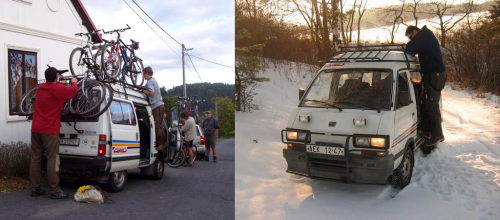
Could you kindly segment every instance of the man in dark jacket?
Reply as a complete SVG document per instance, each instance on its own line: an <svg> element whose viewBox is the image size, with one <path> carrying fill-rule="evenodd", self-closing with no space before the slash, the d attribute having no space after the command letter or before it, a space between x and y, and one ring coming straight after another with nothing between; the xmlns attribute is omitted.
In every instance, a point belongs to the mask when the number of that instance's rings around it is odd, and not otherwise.
<svg viewBox="0 0 500 220"><path fill-rule="evenodd" d="M41 163L45 152L47 159L47 174L49 185L51 189L51 199L66 199L70 196L63 192L59 185L59 176L58 172L59 168L59 139L61 115L63 105L67 100L72 98L76 95L78 88L76 83L78 79L72 78L70 86L63 85L57 82L57 75L66 71L60 71L51 66L45 72L46 83L38 85L36 93L36 103L33 118L31 132L31 157L29 177L32 189L31 196L35 197L46 194L41 188L41 184L40 180L41 172Z"/></svg>
<svg viewBox="0 0 500 220"><path fill-rule="evenodd" d="M439 43L433 33L425 26L420 29L414 26L408 26L406 30L406 35L410 40L406 46L406 52L414 54L418 54L421 70L423 84L425 93L422 97L425 104L425 110L422 115L422 135L427 139L426 144L429 146L434 145L445 140L444 139L441 123L441 117L439 107L439 103L441 96L441 91L444 87L446 79L446 74Z"/></svg>
<svg viewBox="0 0 500 220"><path fill-rule="evenodd" d="M206 153L205 156L205 161L209 161L210 148L211 149L213 150L213 162L217 162L216 149L216 136L219 131L220 127L219 126L218 120L212 117L212 112L210 111L206 111L207 118L204 120L202 125L203 127L205 142Z"/></svg>

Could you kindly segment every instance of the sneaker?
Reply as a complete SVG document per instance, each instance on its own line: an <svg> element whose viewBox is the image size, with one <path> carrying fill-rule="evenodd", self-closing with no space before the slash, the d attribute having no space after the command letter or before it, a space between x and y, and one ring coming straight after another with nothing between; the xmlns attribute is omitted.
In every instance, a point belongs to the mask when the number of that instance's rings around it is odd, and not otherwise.
<svg viewBox="0 0 500 220"><path fill-rule="evenodd" d="M203 160L204 161L209 161L209 156L207 155L206 154Z"/></svg>
<svg viewBox="0 0 500 220"><path fill-rule="evenodd" d="M32 197L41 196L41 195L45 195L45 191L39 188L33 188L31 194Z"/></svg>
<svg viewBox="0 0 500 220"><path fill-rule="evenodd" d="M51 194L50 198L53 199L68 199L69 197L70 196L62 191L59 191L61 192Z"/></svg>
<svg viewBox="0 0 500 220"><path fill-rule="evenodd" d="M440 135L442 136L433 137L430 139L426 141L426 145L428 146L432 146L437 144L439 142L443 142L445 140L444 136Z"/></svg>
<svg viewBox="0 0 500 220"><path fill-rule="evenodd" d="M213 156L213 162L217 162L217 157L215 156Z"/></svg>

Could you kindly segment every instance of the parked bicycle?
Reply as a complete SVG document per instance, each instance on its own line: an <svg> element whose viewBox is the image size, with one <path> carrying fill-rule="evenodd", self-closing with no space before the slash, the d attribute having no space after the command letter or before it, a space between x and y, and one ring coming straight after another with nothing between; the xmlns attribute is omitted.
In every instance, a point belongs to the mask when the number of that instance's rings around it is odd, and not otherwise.
<svg viewBox="0 0 500 220"><path fill-rule="evenodd" d="M133 43L130 45L126 45L121 39L121 32L131 29L127 23L127 28L113 30L111 31L104 31L105 34L110 34L117 33L117 39L112 41L104 46L104 48L102 51L102 59L101 64L102 64L104 73L110 78L116 80L120 80L126 84L126 75L130 78L134 86L139 87L143 85L144 81L143 71L144 67L143 66L142 61L139 57L135 55L135 50L139 49L139 43L131 39L129 40ZM126 53L129 52L130 56ZM124 63L122 68L122 62Z"/></svg>
<svg viewBox="0 0 500 220"><path fill-rule="evenodd" d="M194 112L193 116L195 120L196 124L199 124L200 123L199 110L199 104L204 102L206 100L197 100L197 95L194 95L193 98L194 108Z"/></svg>

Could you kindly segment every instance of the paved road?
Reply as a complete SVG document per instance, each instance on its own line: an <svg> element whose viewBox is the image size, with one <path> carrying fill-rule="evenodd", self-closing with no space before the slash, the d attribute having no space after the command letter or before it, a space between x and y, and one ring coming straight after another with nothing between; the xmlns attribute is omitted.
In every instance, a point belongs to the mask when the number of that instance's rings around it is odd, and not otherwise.
<svg viewBox="0 0 500 220"><path fill-rule="evenodd" d="M128 182L124 190L119 193L110 193L111 198L115 200L116 204L87 204L75 202L72 198L65 200L52 200L46 195L36 198L30 197L30 189L21 190L10 194L0 195L0 219L90 219L94 220L101 219L181 219L235 219L235 139L228 139L217 143L218 163L197 161L193 167L187 167L171 168L166 165L163 179L158 181L151 180L146 176L141 175L139 169L129 170ZM62 185L64 191L73 195L81 184L94 184L81 182ZM46 183L42 188L49 191Z"/></svg>

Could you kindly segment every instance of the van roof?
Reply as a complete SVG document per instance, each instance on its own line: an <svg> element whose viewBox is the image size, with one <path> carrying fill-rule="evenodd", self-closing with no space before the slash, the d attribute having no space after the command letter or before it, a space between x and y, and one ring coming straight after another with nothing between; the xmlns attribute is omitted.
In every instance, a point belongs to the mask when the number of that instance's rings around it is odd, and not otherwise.
<svg viewBox="0 0 500 220"><path fill-rule="evenodd" d="M129 100L137 104L146 105L150 105L149 98L143 93L136 91L136 89L126 85L122 86L121 84L113 83L109 83L109 84L112 88L114 90L113 95L113 99Z"/></svg>

